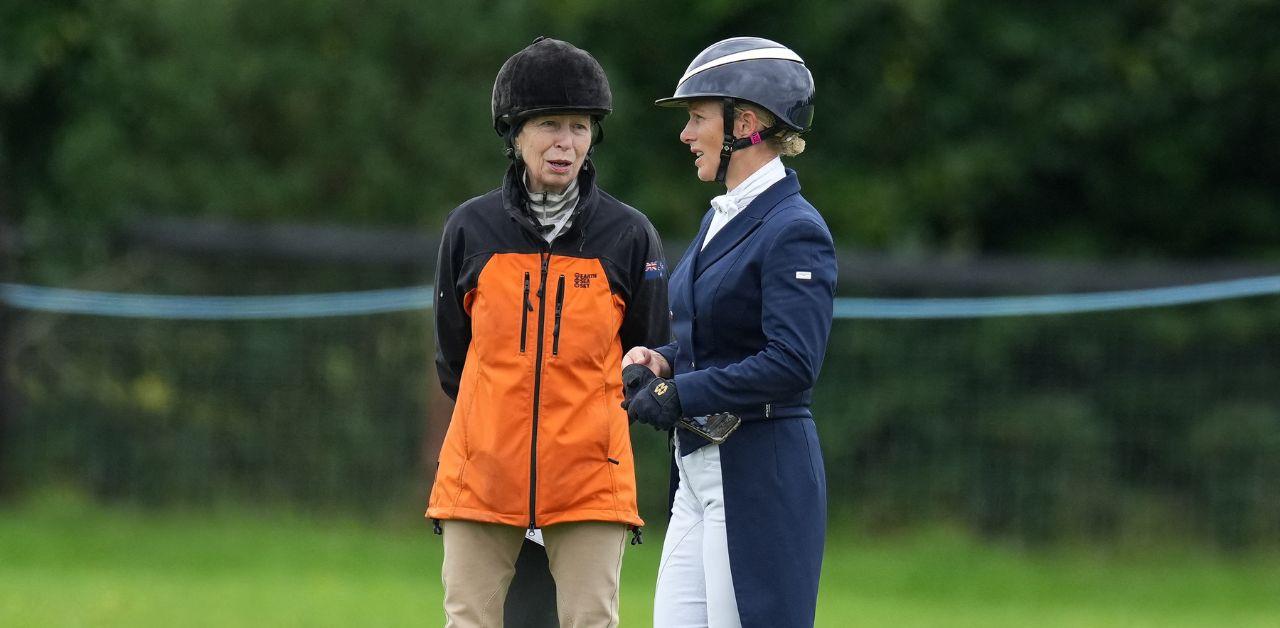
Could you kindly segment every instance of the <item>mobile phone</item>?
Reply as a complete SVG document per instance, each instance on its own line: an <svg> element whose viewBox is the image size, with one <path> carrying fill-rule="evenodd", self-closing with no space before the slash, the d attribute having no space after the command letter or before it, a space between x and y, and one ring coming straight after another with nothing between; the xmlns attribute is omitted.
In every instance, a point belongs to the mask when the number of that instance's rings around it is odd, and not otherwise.
<svg viewBox="0 0 1280 628"><path fill-rule="evenodd" d="M727 412L722 412L706 416L687 418L681 418L678 425L683 428L695 433L714 444L720 444L725 440L740 426L741 420L737 415Z"/></svg>

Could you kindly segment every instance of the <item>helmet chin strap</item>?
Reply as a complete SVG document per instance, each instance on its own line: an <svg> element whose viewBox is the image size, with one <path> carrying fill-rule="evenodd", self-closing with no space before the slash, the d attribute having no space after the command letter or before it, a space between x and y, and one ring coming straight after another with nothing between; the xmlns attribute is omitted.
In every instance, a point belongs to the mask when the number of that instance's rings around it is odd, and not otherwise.
<svg viewBox="0 0 1280 628"><path fill-rule="evenodd" d="M510 125L504 137L505 146L504 153L507 158L514 162L520 161L514 146L514 141L519 132L520 128L524 125L521 121L518 125L514 124Z"/></svg>
<svg viewBox="0 0 1280 628"><path fill-rule="evenodd" d="M720 156L720 160L715 180L719 183L726 184L726 177L730 159L733 152L760 143L782 131L783 125L777 124L762 131L755 132L744 138L737 138L734 134L734 112L735 98L723 98L724 136Z"/></svg>

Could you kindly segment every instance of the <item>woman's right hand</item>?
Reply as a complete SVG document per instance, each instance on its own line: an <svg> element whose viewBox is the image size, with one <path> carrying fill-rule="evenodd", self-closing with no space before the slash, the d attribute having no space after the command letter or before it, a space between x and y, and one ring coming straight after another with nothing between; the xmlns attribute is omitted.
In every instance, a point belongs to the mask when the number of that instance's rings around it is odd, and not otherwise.
<svg viewBox="0 0 1280 628"><path fill-rule="evenodd" d="M639 346L629 349L622 359L622 369L631 364L639 364L648 367L657 377L668 378L672 377L671 367L665 358L658 352L643 346Z"/></svg>

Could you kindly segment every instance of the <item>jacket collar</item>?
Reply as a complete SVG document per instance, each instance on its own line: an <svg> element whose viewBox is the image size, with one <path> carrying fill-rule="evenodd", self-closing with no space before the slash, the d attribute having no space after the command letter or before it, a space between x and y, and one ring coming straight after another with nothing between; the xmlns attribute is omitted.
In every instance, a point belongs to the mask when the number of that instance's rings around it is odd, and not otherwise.
<svg viewBox="0 0 1280 628"><path fill-rule="evenodd" d="M524 168L521 162L513 161L505 174L501 191L503 208L512 219L539 240L543 242L540 226L530 209L524 182ZM563 240L570 233L585 233L598 199L598 191L595 185L596 175L593 162L588 157L584 162L578 177L578 201L573 213L570 226L556 241Z"/></svg>
<svg viewBox="0 0 1280 628"><path fill-rule="evenodd" d="M693 276L697 277L708 267L729 252L757 228L762 221L782 200L799 192L800 186L795 171L787 168L786 176L764 191L736 216L728 222L696 257L696 264ZM699 245L706 232L705 224L693 246Z"/></svg>

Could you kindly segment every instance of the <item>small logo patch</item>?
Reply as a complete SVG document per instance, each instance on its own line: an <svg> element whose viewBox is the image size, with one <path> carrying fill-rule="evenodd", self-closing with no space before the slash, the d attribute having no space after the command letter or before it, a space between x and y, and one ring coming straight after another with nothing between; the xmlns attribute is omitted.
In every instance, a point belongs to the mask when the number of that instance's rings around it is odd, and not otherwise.
<svg viewBox="0 0 1280 628"><path fill-rule="evenodd" d="M590 280L597 277L598 273L591 273L587 274L581 273L575 273L574 278L574 287L579 288L590 288Z"/></svg>
<svg viewBox="0 0 1280 628"><path fill-rule="evenodd" d="M668 385L664 382L660 382L655 386L654 391L655 395L661 396L665 394L668 389Z"/></svg>
<svg viewBox="0 0 1280 628"><path fill-rule="evenodd" d="M812 275L811 271L796 271L796 279L801 280L812 280Z"/></svg>
<svg viewBox="0 0 1280 628"><path fill-rule="evenodd" d="M658 279L663 277L665 273L665 264L661 261L650 261L645 263L644 270L644 277L646 280L653 279Z"/></svg>

